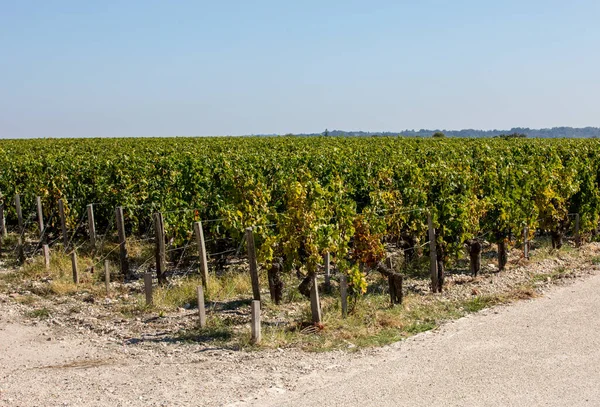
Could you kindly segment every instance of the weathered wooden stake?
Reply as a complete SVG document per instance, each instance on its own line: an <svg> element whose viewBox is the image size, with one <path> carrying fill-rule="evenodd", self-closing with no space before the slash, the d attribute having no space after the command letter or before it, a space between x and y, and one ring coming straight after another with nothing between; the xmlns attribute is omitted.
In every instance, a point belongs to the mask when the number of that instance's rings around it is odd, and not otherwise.
<svg viewBox="0 0 600 407"><path fill-rule="evenodd" d="M430 260L431 282L431 288L434 293L438 291L438 278L437 263L436 240L435 231L433 225L431 214L428 214L428 226L430 245Z"/></svg>
<svg viewBox="0 0 600 407"><path fill-rule="evenodd" d="M22 264L25 262L25 257L24 250L23 239L21 235L19 235L17 239L17 255L19 263Z"/></svg>
<svg viewBox="0 0 600 407"><path fill-rule="evenodd" d="M69 240L67 232L66 223L66 219L64 207L64 203L63 199L59 199L58 204L60 220L61 220L61 228L63 240L64 248L65 253L68 250Z"/></svg>
<svg viewBox="0 0 600 407"><path fill-rule="evenodd" d="M7 237L6 227L4 215L4 204L0 202L0 256L2 255L1 250L2 252L2 239L6 237Z"/></svg>
<svg viewBox="0 0 600 407"><path fill-rule="evenodd" d="M43 254L44 258L44 262L46 270L49 270L50 268L50 253L49 246L48 244L44 244L42 247Z"/></svg>
<svg viewBox="0 0 600 407"><path fill-rule="evenodd" d="M312 322L316 324L320 324L322 320L322 316L318 288L318 282L315 274L312 278L313 282L310 293L311 309L312 318Z"/></svg>
<svg viewBox="0 0 600 407"><path fill-rule="evenodd" d="M203 227L201 222L194 222L194 229L196 237L198 249L200 266L200 271L203 287L207 288L208 280L208 274L207 255L204 236L203 231Z"/></svg>
<svg viewBox="0 0 600 407"><path fill-rule="evenodd" d="M251 306L251 328L252 342L255 344L259 344L261 341L261 305L259 300L253 300Z"/></svg>
<svg viewBox="0 0 600 407"><path fill-rule="evenodd" d="M73 280L75 284L79 284L79 278L77 260L77 256L75 251L74 250L71 254L72 265L73 279Z"/></svg>
<svg viewBox="0 0 600 407"><path fill-rule="evenodd" d="M93 204L87 204L88 229L91 247L94 248L96 247L96 232L94 216Z"/></svg>
<svg viewBox="0 0 600 407"><path fill-rule="evenodd" d="M260 290L257 261L255 249L255 245L252 226L246 229L246 240L248 253L248 257L250 268L251 279L252 283L253 295L254 300L260 302Z"/></svg>
<svg viewBox="0 0 600 407"><path fill-rule="evenodd" d="M580 225L580 216L578 212L575 216L575 240L576 246L577 248L581 247Z"/></svg>
<svg viewBox="0 0 600 407"><path fill-rule="evenodd" d="M15 194L14 201L17 215L19 231L19 234L22 234L24 226L23 225L23 218L21 205L20 196L19 194Z"/></svg>
<svg viewBox="0 0 600 407"><path fill-rule="evenodd" d="M44 227L43 210L42 206L41 197L36 195L37 220L38 222L40 241L43 239L44 231Z"/></svg>
<svg viewBox="0 0 600 407"><path fill-rule="evenodd" d="M204 294L203 287L198 285L197 290L197 302L199 317L200 327L203 328L206 326L206 315L204 298Z"/></svg>
<svg viewBox="0 0 600 407"><path fill-rule="evenodd" d="M341 297L342 317L346 319L347 313L347 292L348 286L347 281L347 277L345 274L341 274L340 277L340 293Z"/></svg>
<svg viewBox="0 0 600 407"><path fill-rule="evenodd" d="M393 306L396 302L396 293L393 274L392 276L391 273L388 277L388 282L389 292L391 304ZM394 271L392 259L393 258L389 257L386 260L387 265L392 272Z"/></svg>
<svg viewBox="0 0 600 407"><path fill-rule="evenodd" d="M1 236L3 237L7 237L7 233L5 217L4 210L4 204L0 204L0 222Z"/></svg>
<svg viewBox="0 0 600 407"><path fill-rule="evenodd" d="M109 294L110 284L110 265L109 260L105 260L104 264L105 278L105 284L107 296Z"/></svg>
<svg viewBox="0 0 600 407"><path fill-rule="evenodd" d="M527 260L529 260L529 229L526 225L524 228L523 234L524 238L523 245L524 258Z"/></svg>
<svg viewBox="0 0 600 407"><path fill-rule="evenodd" d="M153 296L152 289L153 291L152 282L152 274L150 273L144 273L144 284L146 303L147 306L152 305L153 301Z"/></svg>
<svg viewBox="0 0 600 407"><path fill-rule="evenodd" d="M327 252L324 257L325 279L325 289L326 293L330 293L331 292L330 271L330 254L331 253Z"/></svg>
<svg viewBox="0 0 600 407"><path fill-rule="evenodd" d="M123 208L118 206L115 211L116 219L116 223L118 232L120 249L120 268L121 272L124 276L129 277L129 266L127 250L126 245L126 238L124 221Z"/></svg>
<svg viewBox="0 0 600 407"><path fill-rule="evenodd" d="M162 285L166 283L166 249L165 244L164 221L162 213L154 213L155 232L156 242L155 250L156 264L156 268L158 283Z"/></svg>

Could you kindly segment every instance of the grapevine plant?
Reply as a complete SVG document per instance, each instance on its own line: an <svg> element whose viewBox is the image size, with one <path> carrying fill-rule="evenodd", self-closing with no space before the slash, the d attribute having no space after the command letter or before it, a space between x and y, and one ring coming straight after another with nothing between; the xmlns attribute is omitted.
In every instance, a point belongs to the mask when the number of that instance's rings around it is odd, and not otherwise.
<svg viewBox="0 0 600 407"><path fill-rule="evenodd" d="M524 229L549 231L557 248L573 225L574 213L579 214L581 234L595 233L600 217L600 141L591 139L426 139L395 137L359 138L326 137L121 139L49 139L0 141L0 196L10 228L17 223L12 197L20 193L25 215L33 213L36 195L41 197L49 232L60 230L57 213L59 198L64 200L68 227L73 230L86 216L86 205L93 202L98 230L111 230L115 207L123 206L128 235L144 236L153 233L153 213L163 213L167 240L180 247L193 239L192 222L203 221L210 252L237 250L243 241L246 228L253 227L260 266L275 273L297 274L303 282L310 281L321 269L325 253L330 253L338 270L347 275L351 293L362 296L367 290L364 274L385 259L385 243L394 244L404 250L407 262L427 249L427 213L432 215L440 269L451 259L464 256L466 246L475 269L483 238L498 244L500 268L505 264L508 246L519 243Z"/></svg>

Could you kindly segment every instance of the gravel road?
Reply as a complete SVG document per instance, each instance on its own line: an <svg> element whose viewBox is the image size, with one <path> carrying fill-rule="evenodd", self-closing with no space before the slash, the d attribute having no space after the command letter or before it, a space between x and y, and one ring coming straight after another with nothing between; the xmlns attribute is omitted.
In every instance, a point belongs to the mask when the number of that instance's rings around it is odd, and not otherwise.
<svg viewBox="0 0 600 407"><path fill-rule="evenodd" d="M426 333L395 345L385 352L372 358L348 364L344 373L324 377L319 373L304 379L302 385L290 394L256 400L253 405L268 406L392 406L600 406L600 315L600 276L595 276L570 286L558 288L550 292L546 297L476 314L446 325L438 332Z"/></svg>
<svg viewBox="0 0 600 407"><path fill-rule="evenodd" d="M220 349L201 349L192 344L162 343L135 345L108 342L85 333L41 322L34 326L23 323L21 313L11 301L0 302L0 406L252 406L377 406L392 405L415 406L553 406L600 405L600 337L600 319L597 314L600 304L600 275L595 275L566 286L554 288L545 297L484 311L445 325L439 330L419 335L389 347L353 352L305 353L293 350L281 350L258 352L237 352Z"/></svg>

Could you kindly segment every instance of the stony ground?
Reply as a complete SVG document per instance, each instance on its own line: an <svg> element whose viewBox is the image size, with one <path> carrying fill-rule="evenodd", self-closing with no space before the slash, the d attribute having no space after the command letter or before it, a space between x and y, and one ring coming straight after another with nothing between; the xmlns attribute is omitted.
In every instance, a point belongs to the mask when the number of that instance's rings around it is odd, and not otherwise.
<svg viewBox="0 0 600 407"><path fill-rule="evenodd" d="M415 336L397 345L376 349L356 349L317 353L287 348L256 350L240 350L214 346L209 342L190 342L177 340L173 333L190 325L195 319L195 311L186 309L158 318L154 316L124 318L111 310L113 299L87 299L86 295L60 298L38 298L34 305L23 301L31 292L10 289L0 296L0 405L21 406L139 405L144 406L265 404L272 401L275 405L289 399L295 401L293 405L313 405L317 399L307 398L304 404L302 395L312 386L323 389L336 381L342 390L330 405L342 405L345 384L334 378L345 377L388 360L399 360L398 349L409 352L415 347L434 345L435 338L458 334L446 325L441 330ZM597 258L600 246L592 243L584 248L580 256L560 255L529 264L513 257L511 272L496 273L491 270L476 278L462 275L450 275L445 296L483 295L516 286L533 272L540 277L536 281L536 293L546 292L553 284L581 286L597 271L592 260ZM497 307L468 318L474 325L496 324L495 312L506 313L513 307ZM426 290L426 285L415 281L407 288L413 291ZM31 314L42 307L52 310L47 316ZM410 360L414 365L405 367L419 371L420 360ZM562 318L576 318L574 314Z"/></svg>
<svg viewBox="0 0 600 407"><path fill-rule="evenodd" d="M152 311L142 312L139 304L143 297L143 282L139 280L125 284L112 283L110 294L83 292L61 296L47 295L49 281L32 281L9 283L0 292L0 303L15 303L11 306L23 316L23 324L44 324L57 328L64 327L89 337L90 341L111 342L153 349L160 347L179 344L186 333L195 329L198 323L197 310L192 304L185 304L174 312ZM539 258L526 261L518 249L511 252L508 272L498 273L494 263L485 261L481 275L474 277L466 273L467 265L461 270L450 270L446 277L444 294L434 297L448 302L511 293L531 282L532 277L536 280L532 288L516 295L524 298L533 297L559 280L567 280L588 273L593 259L600 260L600 243L590 243L578 251L571 250L554 255L542 249L538 253ZM209 315L221 319L226 319L236 332L250 331L250 307L246 297L234 299L228 302L212 302L209 306ZM271 326L278 325L288 328L295 327L304 309L308 308L308 301L301 299L275 307L268 307L263 310L263 322ZM429 281L422 277L409 277L405 277L405 290L408 295L429 298ZM378 273L373 272L369 277L372 285L383 292L387 289ZM228 344L220 340L218 346L239 350L241 341L233 341ZM216 345L208 339L192 345L210 350ZM9 271L3 270L0 263L0 273ZM263 292L264 297L268 297L268 292ZM131 308L133 312L123 312Z"/></svg>
<svg viewBox="0 0 600 407"><path fill-rule="evenodd" d="M293 391L299 379L316 371L342 371L347 362L375 351L371 350L349 354L345 352L309 353L298 350L269 350L249 352L212 349L200 344L157 342L131 343L106 339L88 330L62 326L51 323L36 323L24 319L19 306L8 301L0 303L0 405L15 406L68 406L99 405L181 406L200 405L212 406L250 400L272 393Z"/></svg>

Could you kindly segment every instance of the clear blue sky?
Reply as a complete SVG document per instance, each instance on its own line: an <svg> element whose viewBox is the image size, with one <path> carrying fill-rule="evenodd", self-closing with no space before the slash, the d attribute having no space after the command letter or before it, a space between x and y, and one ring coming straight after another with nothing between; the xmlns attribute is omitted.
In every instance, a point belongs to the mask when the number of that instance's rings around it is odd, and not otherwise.
<svg viewBox="0 0 600 407"><path fill-rule="evenodd" d="M165 136L319 132L326 128L375 131L429 128L450 129L573 126L600 126L600 4L599 0L398 1L312 1L226 1L0 0L0 137Z"/></svg>

